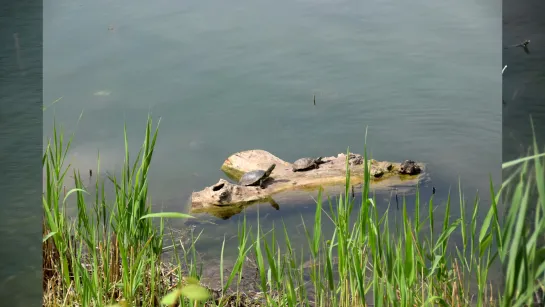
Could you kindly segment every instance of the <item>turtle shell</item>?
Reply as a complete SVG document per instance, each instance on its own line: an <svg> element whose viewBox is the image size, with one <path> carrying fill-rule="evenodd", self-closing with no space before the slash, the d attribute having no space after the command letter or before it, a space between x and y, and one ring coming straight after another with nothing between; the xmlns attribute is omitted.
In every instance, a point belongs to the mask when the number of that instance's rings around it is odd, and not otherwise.
<svg viewBox="0 0 545 307"><path fill-rule="evenodd" d="M247 186L255 184L259 182L259 180L263 178L266 172L262 170L255 170L246 173L240 178L239 183L239 184Z"/></svg>
<svg viewBox="0 0 545 307"><path fill-rule="evenodd" d="M296 170L302 170L307 168L311 166L315 163L317 159L306 157L308 158L303 158L296 160L293 164L293 168Z"/></svg>

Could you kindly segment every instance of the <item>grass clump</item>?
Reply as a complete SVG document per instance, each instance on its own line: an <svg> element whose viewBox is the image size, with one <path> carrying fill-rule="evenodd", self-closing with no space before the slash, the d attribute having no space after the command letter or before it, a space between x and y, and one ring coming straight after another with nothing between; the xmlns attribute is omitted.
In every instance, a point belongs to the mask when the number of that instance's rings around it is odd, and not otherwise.
<svg viewBox="0 0 545 307"><path fill-rule="evenodd" d="M106 200L104 182L96 181L94 198L90 201L79 173L73 170L75 187L65 194L63 188L69 166L64 165L71 140L64 144L63 134L54 129L54 134L45 151L43 162L46 178L43 200L44 213L44 306L103 306L111 304L122 306L429 306L522 306L535 304L543 286L545 267L545 249L542 244L545 227L545 175L542 155L535 151L533 156L504 164L502 168L517 168L496 192L490 183L490 204L486 204L484 220L478 217L483 208L479 198L468 204L459 188L460 217L456 217L450 212L454 203L449 195L442 218L437 217L433 195L428 202L421 202L417 189L414 215L409 214L405 200L402 207L402 219L399 223L390 221L388 209L380 215L374 196L369 191L370 174L367 163L363 163L365 174L361 202L350 196L350 172L347 162L345 191L335 200L322 201L322 190L319 191L313 225L303 224L309 246L293 246L286 226L265 231L258 222L255 230L249 227L245 217L239 227L237 253L233 269L225 276L223 253L226 247L225 240L221 248L220 271L221 289L214 290L201 286L195 243L198 238L191 237L189 247L175 248L174 260L166 263L162 257L165 238L164 218L192 218L182 213L152 213L147 193L149 169L159 128L152 133L152 120L148 118L144 142L140 151L131 164L125 130L125 161L120 178L108 176L115 189L115 197L111 203ZM243 293L230 291L241 284L250 257L255 259L259 293ZM490 270L502 267L504 282L492 286ZM66 212L68 197L74 197L77 214L72 219ZM333 222L334 230L330 236L322 231L324 221ZM502 201L507 210L501 218L498 208ZM453 237L460 238L461 243L452 245ZM160 219L157 226L151 222L154 217ZM283 244L275 237L280 233L283 238Z"/></svg>
<svg viewBox="0 0 545 307"><path fill-rule="evenodd" d="M173 214L152 214L147 192L148 188L148 173L157 137L157 127L152 135L152 120L148 119L144 142L140 151L131 165L130 160L127 139L125 130L125 160L120 180L115 176L108 176L115 189L115 198L112 205L108 205L105 195L104 182L100 182L97 175L94 198L90 206L88 195L79 172L73 169L74 188L65 193L64 182L70 167L65 162L72 138L66 144L62 134L54 128L53 137L47 145L43 159L43 166L45 170L45 181L43 197L44 219L43 261L44 277L44 306L101 306L105 304L119 302L133 306L153 306L158 305L165 293L178 285L172 280L181 281L180 266L169 265L161 260L164 237L164 226L162 217L159 227L152 225L152 217L172 216ZM74 220L67 215L67 199L74 196L77 214ZM182 214L173 215L179 217L189 217ZM97 173L101 173L99 164Z"/></svg>

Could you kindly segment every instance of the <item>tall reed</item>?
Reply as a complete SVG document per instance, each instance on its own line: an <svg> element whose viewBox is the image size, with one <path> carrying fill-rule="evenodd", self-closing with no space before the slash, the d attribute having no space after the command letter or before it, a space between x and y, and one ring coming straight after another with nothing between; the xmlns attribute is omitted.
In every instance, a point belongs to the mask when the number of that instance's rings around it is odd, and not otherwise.
<svg viewBox="0 0 545 307"><path fill-rule="evenodd" d="M152 214L148 195L148 174L158 134L158 126L152 132L152 119L148 118L143 145L133 161L130 160L126 129L124 134L125 144L125 160L120 180L115 176L107 176L115 190L115 199L110 203L105 197L105 183L96 176L94 197L87 192L79 172L65 162L72 142L72 137L65 143L63 131L58 132L55 123L52 139L48 142L43 158L43 166L45 170L45 181L43 198L44 220L44 305L52 306L65 305L101 306L107 303L121 302L135 306L157 306L165 293L177 284L172 285L164 281L174 274L179 274L181 265L173 266L173 271L165 272L166 267L161 260L164 237L164 224L162 218L158 226L152 224L152 217L190 217L183 214ZM64 187L69 170L73 172L74 188L67 192ZM77 210L76 216L72 217L67 214L67 202L72 197ZM100 159L99 157L96 174L100 174ZM191 258L186 254L185 260Z"/></svg>
<svg viewBox="0 0 545 307"><path fill-rule="evenodd" d="M370 176L366 151L361 203L350 197L350 172L347 161L345 191L337 197L336 207L329 198L329 211L324 207L321 189L318 196L313 227L308 227L303 223L308 243L305 253L309 259L297 259L287 230L284 225L285 243L282 247L276 242L274 229L265 233L258 220L256 234L251 243L258 265L261 289L269 306L410 306L438 305L447 306L518 306L529 305L542 300L544 279L545 265L545 249L543 242L545 223L545 175L543 167L543 154L539 154L534 140L534 155L504 164L503 168L517 167L516 176L505 181L497 192L490 181L490 203L484 207L478 196L470 204L465 200L460 182L458 192L460 216L455 218L451 211L454 205L449 194L442 217L438 217L433 195L426 205L421 203L418 188L415 198L415 214L411 218L404 198L401 224L390 226L389 209L380 215L376 201L369 191ZM325 217L334 223L333 235L326 237L322 230L322 221ZM505 217L501 217L497 210L502 197L507 210ZM536 200L529 197L531 189L538 191ZM478 216L483 207L487 213L482 221ZM493 279L505 278L505 283L491 283ZM503 276L495 270L493 276L489 270L503 268ZM239 232L241 238L249 235L245 232ZM451 239L455 236L460 238L459 243ZM514 186L515 193L507 193ZM530 219L534 225L527 224Z"/></svg>

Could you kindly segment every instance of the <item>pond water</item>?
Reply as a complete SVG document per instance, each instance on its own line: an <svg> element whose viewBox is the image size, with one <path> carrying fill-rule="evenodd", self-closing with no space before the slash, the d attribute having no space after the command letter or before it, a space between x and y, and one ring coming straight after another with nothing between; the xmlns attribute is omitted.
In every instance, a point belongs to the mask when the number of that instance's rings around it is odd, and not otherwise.
<svg viewBox="0 0 545 307"><path fill-rule="evenodd" d="M541 1L533 1L527 5L533 9L530 10L524 6L520 6L520 2L512 0L503 1L503 11L504 19L503 44L507 46L517 44L528 39L531 41L528 47L530 53L526 53L520 48L503 49L503 65L507 67L503 75L503 98L505 102L503 109L503 158L506 162L525 154L532 143L533 136L529 118L532 117L537 140L542 152L545 144L545 101L544 97L545 81L545 35L542 19L538 12L545 10L545 4Z"/></svg>
<svg viewBox="0 0 545 307"><path fill-rule="evenodd" d="M499 2L466 0L451 2L420 0L404 3L397 1L300 0L267 2L242 0L235 2L172 1L131 5L101 0L84 3L61 0L44 4L44 106L61 98L44 113L44 140L51 135L53 119L76 133L70 157L73 165L84 170L95 168L98 150L103 171L118 171L123 161L123 123L127 124L130 147L137 151L143 140L146 116L151 112L156 121L161 116L160 132L151 172L150 194L158 210L188 212L188 196L224 177L219 167L230 154L247 149L264 149L289 162L303 156L335 155L348 149L362 153L366 127L368 131L368 146L375 159L393 161L411 159L427 163L429 179L422 185L422 200L427 201L433 185L437 189L436 201L443 204L449 191L456 191L459 177L470 201L479 189L486 204L490 175L496 184L500 182L502 122L501 87L501 7ZM286 224L296 245L306 241L300 221L313 219L315 205L309 195L308 202L293 204L281 201L279 211L267 204L255 206L247 212L248 223L256 225L258 207L261 224L265 229ZM196 223L197 230L204 229L199 249L211 259L216 258L224 237L235 241L241 214L225 220L204 215L199 220L213 223ZM383 210L392 197L387 192L377 199ZM173 227L183 226L184 221L170 221Z"/></svg>

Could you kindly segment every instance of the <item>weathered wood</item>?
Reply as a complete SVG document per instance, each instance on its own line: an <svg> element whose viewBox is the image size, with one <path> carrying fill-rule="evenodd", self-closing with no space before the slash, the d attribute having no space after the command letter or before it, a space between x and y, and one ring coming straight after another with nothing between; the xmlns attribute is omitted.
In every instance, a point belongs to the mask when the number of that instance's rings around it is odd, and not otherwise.
<svg viewBox="0 0 545 307"><path fill-rule="evenodd" d="M223 164L221 168L229 177L237 181L246 172L259 169L264 170L274 163L276 167L264 185L264 188L251 186L243 186L221 179L215 184L200 191L191 193L191 212L222 211L230 212L237 207L242 211L242 208L254 203L270 202L274 208L278 208L271 196L283 192L297 190L314 190L320 187L344 185L346 180L346 167L347 155L341 153L336 156L324 157L318 168L305 171L293 172L291 163L285 161L264 150L250 150L232 154ZM392 181L398 182L402 179L407 179L415 185L425 166L420 163L413 163L411 168L403 167L403 163L382 162L371 159L369 163L372 183L382 182L384 183L392 179L398 178ZM364 170L363 159L361 155L350 153L348 168L351 174L351 185L362 183ZM406 170L415 171L419 174L410 176L401 174Z"/></svg>

